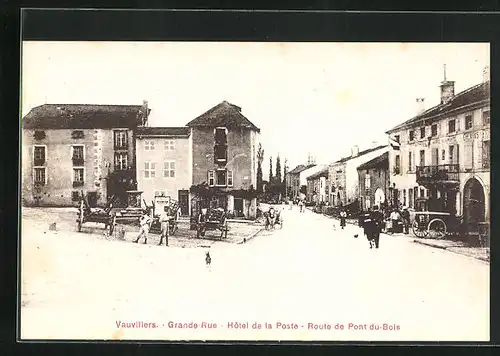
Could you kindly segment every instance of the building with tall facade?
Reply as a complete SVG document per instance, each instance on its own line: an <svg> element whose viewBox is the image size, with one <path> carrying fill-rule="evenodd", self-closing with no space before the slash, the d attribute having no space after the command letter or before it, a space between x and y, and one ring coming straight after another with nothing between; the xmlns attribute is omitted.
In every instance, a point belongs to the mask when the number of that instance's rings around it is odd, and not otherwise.
<svg viewBox="0 0 500 356"><path fill-rule="evenodd" d="M315 203L323 203L327 202L328 194L328 166L323 164L320 171L308 177L307 178L307 201Z"/></svg>
<svg viewBox="0 0 500 356"><path fill-rule="evenodd" d="M393 204L402 204L419 210L424 209L447 212L456 215L461 215L470 226L489 219L490 176L490 88L489 73L486 68L482 82L455 95L454 82L446 80L446 75L441 85L441 100L439 104L427 110L420 109L416 116L387 131L393 147L389 155L391 199Z"/></svg>
<svg viewBox="0 0 500 356"><path fill-rule="evenodd" d="M189 190L192 184L192 172L193 168L192 161L192 142L190 129L186 127L138 127L136 137L137 185L137 189L143 192L142 196L145 201L150 202L157 196L169 197L179 202L181 215L190 215L190 195Z"/></svg>
<svg viewBox="0 0 500 356"><path fill-rule="evenodd" d="M203 204L223 208L237 216L252 218L256 217L256 197L252 193L256 192L257 160L257 150L259 142L260 129L241 113L241 108L233 104L223 101L187 124L192 142L192 182L194 186L206 185L211 193L209 202L198 199L191 199L192 211L197 212Z"/></svg>
<svg viewBox="0 0 500 356"><path fill-rule="evenodd" d="M111 196L117 197L116 204L126 205L127 191L136 187L135 144L135 132L138 126L146 125L150 110L145 100L143 105L103 105L45 104L34 108L22 119L22 203L26 206L71 206L77 204L83 192L91 206L105 205Z"/></svg>

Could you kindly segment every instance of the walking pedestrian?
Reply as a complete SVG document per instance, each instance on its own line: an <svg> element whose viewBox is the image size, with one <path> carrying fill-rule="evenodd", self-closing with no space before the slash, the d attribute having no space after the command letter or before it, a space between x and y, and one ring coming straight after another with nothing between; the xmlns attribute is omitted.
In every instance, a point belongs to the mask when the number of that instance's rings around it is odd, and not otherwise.
<svg viewBox="0 0 500 356"><path fill-rule="evenodd" d="M170 210L168 206L164 206L164 211L160 216L161 235L159 244L157 245L162 245L164 237L165 239L165 244L168 248L168 239L169 235L170 221L171 217L169 213L169 209Z"/></svg>
<svg viewBox="0 0 500 356"><path fill-rule="evenodd" d="M144 244L147 244L147 240L151 224L153 220L150 216L150 214L149 209L147 212L143 213L139 220L140 230L139 228L139 233L136 240L133 242L138 243L141 237L144 237Z"/></svg>
<svg viewBox="0 0 500 356"><path fill-rule="evenodd" d="M342 210L340 213L340 224L343 230L346 225L346 220L347 214L345 210Z"/></svg>
<svg viewBox="0 0 500 356"><path fill-rule="evenodd" d="M395 209L391 212L390 216L391 224L391 233L395 233L398 225L399 219L400 221L400 216L397 210Z"/></svg>
<svg viewBox="0 0 500 356"><path fill-rule="evenodd" d="M373 244L377 249L379 248L380 234L382 230L382 227L384 219L383 214L379 211L378 206L374 205L369 218L370 222L369 233L370 248L373 248Z"/></svg>
<svg viewBox="0 0 500 356"><path fill-rule="evenodd" d="M302 214L303 210L304 204L302 200L299 200L298 206L299 204L300 211Z"/></svg>
<svg viewBox="0 0 500 356"><path fill-rule="evenodd" d="M289 203L289 210L292 210L293 206L293 202L290 198Z"/></svg>

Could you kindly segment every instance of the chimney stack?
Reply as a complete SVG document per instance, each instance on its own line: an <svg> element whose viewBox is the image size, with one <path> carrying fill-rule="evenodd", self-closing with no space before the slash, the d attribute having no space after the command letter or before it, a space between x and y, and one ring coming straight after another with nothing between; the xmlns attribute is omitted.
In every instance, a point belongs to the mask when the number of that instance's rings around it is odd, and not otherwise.
<svg viewBox="0 0 500 356"><path fill-rule="evenodd" d="M483 69L483 83L485 83L489 81L490 81L490 68L491 67L487 66Z"/></svg>
<svg viewBox="0 0 500 356"><path fill-rule="evenodd" d="M416 114L419 115L425 111L425 102L424 104L425 98L418 98L416 99L416 103L417 109Z"/></svg>
<svg viewBox="0 0 500 356"><path fill-rule="evenodd" d="M351 150L351 157L355 157L358 156L359 152L359 148L356 144Z"/></svg>
<svg viewBox="0 0 500 356"><path fill-rule="evenodd" d="M443 104L449 102L454 96L454 81L448 81L446 78L446 65L444 65L444 79L440 86L441 90L441 104Z"/></svg>

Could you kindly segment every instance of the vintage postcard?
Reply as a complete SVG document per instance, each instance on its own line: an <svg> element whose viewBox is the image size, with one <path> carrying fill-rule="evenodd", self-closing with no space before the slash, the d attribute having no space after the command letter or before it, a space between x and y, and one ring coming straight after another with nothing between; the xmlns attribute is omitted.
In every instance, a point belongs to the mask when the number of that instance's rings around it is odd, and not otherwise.
<svg viewBox="0 0 500 356"><path fill-rule="evenodd" d="M490 47L488 43L327 43L191 42L22 42L21 141L22 223L20 273L20 339L76 340L243 341L490 341L489 242L490 196Z"/></svg>

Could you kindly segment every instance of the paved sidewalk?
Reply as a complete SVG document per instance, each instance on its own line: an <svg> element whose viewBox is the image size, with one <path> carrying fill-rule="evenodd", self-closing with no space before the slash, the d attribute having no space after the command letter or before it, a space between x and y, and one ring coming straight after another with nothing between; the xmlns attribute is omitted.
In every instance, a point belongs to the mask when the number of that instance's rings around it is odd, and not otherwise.
<svg viewBox="0 0 500 356"><path fill-rule="evenodd" d="M424 239L415 237L413 234L395 233L397 234L386 234L384 235L395 237L407 238L415 243L448 251L449 252L473 258L489 263L490 259L490 248L474 247L470 246L464 242L444 239L440 240L436 239ZM358 225L357 219L346 219L346 224ZM329 216L331 219L340 220L336 218Z"/></svg>

